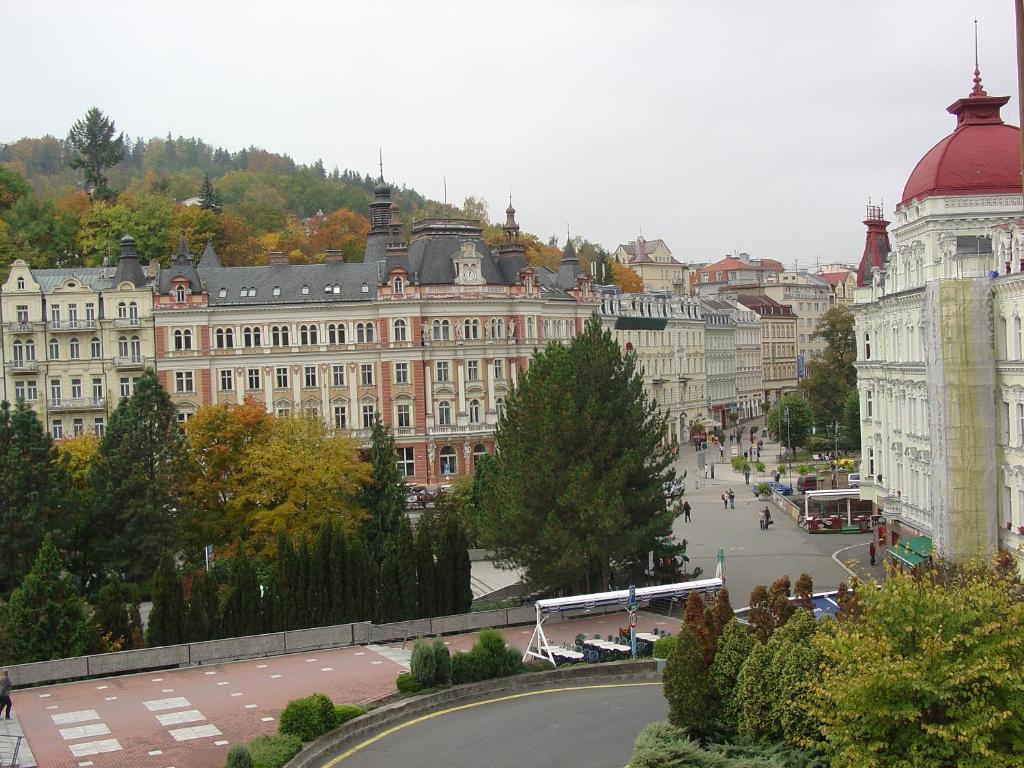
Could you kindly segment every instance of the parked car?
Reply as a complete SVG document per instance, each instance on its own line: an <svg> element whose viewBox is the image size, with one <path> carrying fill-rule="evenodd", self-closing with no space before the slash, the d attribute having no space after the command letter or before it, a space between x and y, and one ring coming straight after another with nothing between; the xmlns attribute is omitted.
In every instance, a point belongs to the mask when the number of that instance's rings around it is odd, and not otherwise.
<svg viewBox="0 0 1024 768"><path fill-rule="evenodd" d="M784 496L788 496L793 494L793 486L779 482L772 482L768 484L771 486L772 490Z"/></svg>
<svg viewBox="0 0 1024 768"><path fill-rule="evenodd" d="M807 474L809 475L801 475L797 480L796 489L798 493L805 493L808 491L818 490L819 487L817 475Z"/></svg>
<svg viewBox="0 0 1024 768"><path fill-rule="evenodd" d="M850 487L859 487L861 480L860 473L852 473L848 475L848 483Z"/></svg>
<svg viewBox="0 0 1024 768"><path fill-rule="evenodd" d="M678 478L670 482L666 482L663 486L663 492L666 498L670 500L682 495L685 493L685 483L682 479Z"/></svg>

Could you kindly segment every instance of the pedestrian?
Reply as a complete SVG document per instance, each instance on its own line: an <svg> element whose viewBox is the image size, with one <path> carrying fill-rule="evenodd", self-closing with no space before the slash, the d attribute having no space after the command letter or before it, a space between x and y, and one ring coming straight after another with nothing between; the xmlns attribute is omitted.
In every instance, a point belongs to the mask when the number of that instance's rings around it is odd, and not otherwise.
<svg viewBox="0 0 1024 768"><path fill-rule="evenodd" d="M723 492L720 497L723 503L723 508L728 508L728 499L726 493Z"/></svg>
<svg viewBox="0 0 1024 768"><path fill-rule="evenodd" d="M10 720L11 718L12 701L10 695L12 685L7 670L4 670L0 679L0 714L6 710L5 719Z"/></svg>
<svg viewBox="0 0 1024 768"><path fill-rule="evenodd" d="M763 511L765 518L766 523L765 524L766 530L773 522L771 518L770 510L768 506L766 506Z"/></svg>
<svg viewBox="0 0 1024 768"><path fill-rule="evenodd" d="M760 530L767 530L767 519L765 515L765 511L763 509L759 514L759 524Z"/></svg>
<svg viewBox="0 0 1024 768"><path fill-rule="evenodd" d="M691 506L688 501L684 502L682 509L684 517L684 522L691 522Z"/></svg>
<svg viewBox="0 0 1024 768"><path fill-rule="evenodd" d="M774 480L777 484L779 481L781 476L779 471L775 469L774 476Z"/></svg>
<svg viewBox="0 0 1024 768"><path fill-rule="evenodd" d="M745 484L749 486L750 472L749 468L744 470L744 476Z"/></svg>
<svg viewBox="0 0 1024 768"><path fill-rule="evenodd" d="M869 544L869 552L870 564L875 567L876 561L876 547L873 539Z"/></svg>
<svg viewBox="0 0 1024 768"><path fill-rule="evenodd" d="M728 489L728 497L730 509L731 508L735 509L735 495L732 489Z"/></svg>
<svg viewBox="0 0 1024 768"><path fill-rule="evenodd" d="M720 450L720 459L724 461L724 447L725 446L721 445L719 446Z"/></svg>

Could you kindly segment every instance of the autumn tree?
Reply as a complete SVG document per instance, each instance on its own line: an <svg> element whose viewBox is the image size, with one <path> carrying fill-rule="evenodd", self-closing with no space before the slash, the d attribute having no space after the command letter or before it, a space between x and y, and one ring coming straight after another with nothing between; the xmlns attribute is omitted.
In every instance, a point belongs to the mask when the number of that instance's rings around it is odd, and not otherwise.
<svg viewBox="0 0 1024 768"><path fill-rule="evenodd" d="M711 609L711 619L709 627L713 639L716 643L725 626L735 618L735 613L730 601L729 590L723 586L716 594Z"/></svg>
<svg viewBox="0 0 1024 768"><path fill-rule="evenodd" d="M306 537L331 520L337 521L349 536L354 534L367 516L360 504L361 492L370 476L370 466L360 460L357 443L345 434L336 434L319 418L310 416L275 419L266 439L247 446L243 453L242 491L229 504L232 514L240 519L248 533L247 540L258 552L271 551L276 532L282 525L289 535Z"/></svg>
<svg viewBox="0 0 1024 768"><path fill-rule="evenodd" d="M771 601L771 608L774 618L774 623L776 628L783 626L789 619L795 609L789 599L791 594L791 583L788 576L784 576L775 580L769 589L769 594Z"/></svg>
<svg viewBox="0 0 1024 768"><path fill-rule="evenodd" d="M691 592L686 600L683 616L683 625L689 629L698 643L704 655L705 663L709 665L714 655L714 647L711 629L708 625L706 610L701 594L697 592Z"/></svg>
<svg viewBox="0 0 1024 768"><path fill-rule="evenodd" d="M71 168L84 170L85 187L93 199L107 199L113 196L113 192L109 189L105 173L106 169L118 163L123 159L125 151L123 134L116 134L115 122L106 116L97 107L92 107L87 112L84 119L76 121L71 128L67 138L68 145L76 153L69 162Z"/></svg>
<svg viewBox="0 0 1024 768"><path fill-rule="evenodd" d="M612 282L616 284L626 293L639 293L643 292L643 284L639 274L628 266L614 261L610 262Z"/></svg>
<svg viewBox="0 0 1024 768"><path fill-rule="evenodd" d="M370 228L369 219L346 208L339 208L326 216L324 220L317 220L310 236L310 243L315 253L323 253L329 249L340 250L345 261L350 262L362 260Z"/></svg>
<svg viewBox="0 0 1024 768"><path fill-rule="evenodd" d="M775 628L775 615L773 609L772 599L765 585L757 585L751 593L749 600L749 606L748 621L752 632L761 643L767 643Z"/></svg>
<svg viewBox="0 0 1024 768"><path fill-rule="evenodd" d="M813 600L813 582L812 577L808 574L802 573L798 579L794 587L794 594L795 598L794 605L797 608L809 611L813 613L814 609Z"/></svg>
<svg viewBox="0 0 1024 768"><path fill-rule="evenodd" d="M827 345L821 354L811 359L807 366L806 375L800 382L801 391L807 399L814 416L815 423L821 427L843 421L843 410L849 392L856 389L856 372L854 366L856 359L856 340L853 314L849 307L841 304L833 307L823 314L812 337L824 340Z"/></svg>
<svg viewBox="0 0 1024 768"><path fill-rule="evenodd" d="M594 592L610 584L612 563L645 557L660 537L668 535L674 515L666 506L661 486L671 475L671 453L664 414L645 392L634 354L625 354L595 314L569 345L553 343L537 354L508 399L505 418L499 423L497 440L502 449L495 455L490 479L482 493L481 528L483 543L493 548L501 562L522 566L531 585Z"/></svg>

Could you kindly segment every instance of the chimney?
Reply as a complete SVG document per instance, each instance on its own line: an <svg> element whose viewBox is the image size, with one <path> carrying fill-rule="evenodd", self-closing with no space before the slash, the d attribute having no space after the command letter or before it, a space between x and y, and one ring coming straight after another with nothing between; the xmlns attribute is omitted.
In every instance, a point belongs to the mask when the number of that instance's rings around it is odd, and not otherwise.
<svg viewBox="0 0 1024 768"><path fill-rule="evenodd" d="M269 264L274 265L285 265L289 264L289 260L286 254L280 251L273 251L269 253Z"/></svg>
<svg viewBox="0 0 1024 768"><path fill-rule="evenodd" d="M343 252L338 249L327 249L325 252L325 256L324 263L343 263L344 261Z"/></svg>

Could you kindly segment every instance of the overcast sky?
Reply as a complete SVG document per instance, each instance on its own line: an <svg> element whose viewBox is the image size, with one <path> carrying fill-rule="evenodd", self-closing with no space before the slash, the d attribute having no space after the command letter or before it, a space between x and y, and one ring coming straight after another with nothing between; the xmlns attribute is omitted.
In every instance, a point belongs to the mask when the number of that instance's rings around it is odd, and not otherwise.
<svg viewBox="0 0 1024 768"><path fill-rule="evenodd" d="M232 149L253 144L309 162L376 173L378 146L383 148L385 177L440 200L446 176L449 201L482 196L498 220L511 187L521 226L541 236L579 234L612 248L637 236L663 238L682 261L710 261L735 250L791 262L857 261L863 248L863 207L869 196L893 210L916 160L955 126L945 107L970 91L974 58L972 18L979 17L982 76L989 95L1013 95L1003 119L1018 124L1013 7L1009 0L865 0L613 2L526 1L476 2L196 2L0 0L0 142L48 133L60 136L94 104L132 136L186 135Z"/></svg>

